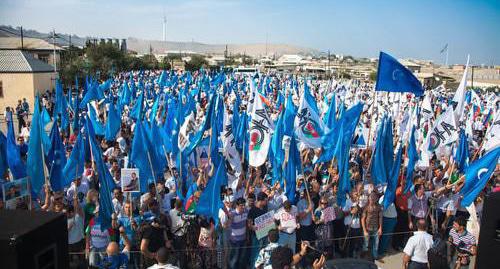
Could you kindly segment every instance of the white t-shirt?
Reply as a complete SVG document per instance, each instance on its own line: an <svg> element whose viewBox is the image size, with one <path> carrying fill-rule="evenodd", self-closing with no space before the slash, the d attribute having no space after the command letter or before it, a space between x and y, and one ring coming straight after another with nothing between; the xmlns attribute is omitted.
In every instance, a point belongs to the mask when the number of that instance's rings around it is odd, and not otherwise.
<svg viewBox="0 0 500 269"><path fill-rule="evenodd" d="M147 268L150 269L180 269L176 266L175 266L168 264L161 265L157 264L154 265Z"/></svg>
<svg viewBox="0 0 500 269"><path fill-rule="evenodd" d="M80 242L84 237L84 223L83 219L80 215L76 214L75 215L74 217L67 220L68 226L68 244L74 244Z"/></svg>
<svg viewBox="0 0 500 269"><path fill-rule="evenodd" d="M175 178L173 177L169 177L165 182L165 187L167 187L171 193L174 190L176 185L175 184Z"/></svg>
<svg viewBox="0 0 500 269"><path fill-rule="evenodd" d="M297 227L297 221L296 223L297 215L298 211L296 206L292 206L290 212L286 212L284 208L280 208L275 214L274 217L275 219L280 221L281 231L283 231L290 234L295 232L295 231Z"/></svg>
<svg viewBox="0 0 500 269"><path fill-rule="evenodd" d="M427 254L428 250L432 247L433 241L431 235L424 231L416 231L412 237L410 237L403 251L406 255L411 256L411 260L416 262L423 263L428 263L428 259Z"/></svg>
<svg viewBox="0 0 500 269"><path fill-rule="evenodd" d="M88 181L87 180L82 178L82 180L80 186L76 187L75 183L73 182L70 187L66 193L68 202L73 200L73 196L75 192L75 189L77 189L77 195L80 205L84 205L85 203L85 198L89 189Z"/></svg>
<svg viewBox="0 0 500 269"><path fill-rule="evenodd" d="M181 212L174 208L169 211L169 214L171 222L171 232L176 235L179 236L183 236L184 234L184 229L181 228L184 226L184 221L181 216L182 212Z"/></svg>

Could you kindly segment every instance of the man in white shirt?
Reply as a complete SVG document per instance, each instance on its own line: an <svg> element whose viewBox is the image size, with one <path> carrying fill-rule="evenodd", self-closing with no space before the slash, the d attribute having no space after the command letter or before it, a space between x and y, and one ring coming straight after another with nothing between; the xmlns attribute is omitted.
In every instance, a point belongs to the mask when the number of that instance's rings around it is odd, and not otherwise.
<svg viewBox="0 0 500 269"><path fill-rule="evenodd" d="M408 269L428 269L428 258L427 254L429 249L433 246L433 240L431 235L426 232L427 226L425 219L419 219L417 222L418 231L414 232L414 236L410 237L403 251L404 252L403 261L403 268Z"/></svg>
<svg viewBox="0 0 500 269"><path fill-rule="evenodd" d="M282 208L281 208L275 213L274 217L278 224L278 228L280 232L279 237L279 244L282 246L289 247L295 254L296 236L296 230L299 226L297 222L298 211L296 206L291 205L290 201L285 201Z"/></svg>
<svg viewBox="0 0 500 269"><path fill-rule="evenodd" d="M85 202L85 198L89 189L89 184L86 178L83 180L79 175L72 183L70 187L66 192L66 196L68 201L72 201L74 196L75 190L77 193L77 198L79 202L80 206L83 206Z"/></svg>
<svg viewBox="0 0 500 269"><path fill-rule="evenodd" d="M178 267L172 265L167 263L168 259L168 255L169 251L164 247L161 247L156 253L156 257L157 263L152 266L148 267L148 269L178 269Z"/></svg>

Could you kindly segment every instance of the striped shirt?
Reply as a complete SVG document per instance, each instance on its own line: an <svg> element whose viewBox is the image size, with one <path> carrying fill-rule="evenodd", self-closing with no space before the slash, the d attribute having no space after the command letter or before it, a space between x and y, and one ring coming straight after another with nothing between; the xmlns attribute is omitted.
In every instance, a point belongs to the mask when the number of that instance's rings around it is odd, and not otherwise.
<svg viewBox="0 0 500 269"><path fill-rule="evenodd" d="M417 198L416 194L411 196L411 197L408 201L408 206L411 215L417 218L426 218L428 210L428 196L424 194L421 198Z"/></svg>
<svg viewBox="0 0 500 269"><path fill-rule="evenodd" d="M248 210L246 209L240 213L239 214L237 210L232 210L231 213L232 218L231 225L231 230L230 241L235 242L240 242L245 240L246 238L246 231L248 215Z"/></svg>
<svg viewBox="0 0 500 269"><path fill-rule="evenodd" d="M458 249L470 252L472 247L476 245L476 240L474 236L472 234L465 230L462 234L459 234L455 229L451 229L449 233L449 241Z"/></svg>

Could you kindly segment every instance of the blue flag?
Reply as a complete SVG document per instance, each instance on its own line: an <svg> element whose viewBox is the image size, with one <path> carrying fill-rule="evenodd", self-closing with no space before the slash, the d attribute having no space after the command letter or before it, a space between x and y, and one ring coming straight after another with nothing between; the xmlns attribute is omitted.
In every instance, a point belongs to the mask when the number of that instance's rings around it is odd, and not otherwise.
<svg viewBox="0 0 500 269"><path fill-rule="evenodd" d="M42 123L40 109L39 96L38 98L38 94L35 98L34 106L34 110L33 114L28 147L27 166L27 173L30 179L31 191L35 198L41 190L44 183L45 183L44 166L43 160L42 141L42 132L43 128Z"/></svg>
<svg viewBox="0 0 500 269"><path fill-rule="evenodd" d="M105 131L105 139L108 141L114 141L119 130L120 130L121 124L121 120L120 116L113 103L110 103L109 106L108 116L107 119Z"/></svg>
<svg viewBox="0 0 500 269"><path fill-rule="evenodd" d="M85 158L85 143L86 139L84 139L85 135L84 133L79 133L75 144L72 150L69 158L66 163L63 169L63 173L65 180L64 184L70 184L72 180L79 176L83 174L84 170Z"/></svg>
<svg viewBox="0 0 500 269"><path fill-rule="evenodd" d="M377 91L400 92L411 92L415 94L415 96L419 96L423 95L424 91L420 82L413 74L413 73L391 56L383 52L380 52L378 68L377 75L377 80L375 90Z"/></svg>
<svg viewBox="0 0 500 269"><path fill-rule="evenodd" d="M144 106L144 91L142 91L141 95L137 98L135 103L133 107L130 112L130 116L132 119L141 120L143 116Z"/></svg>
<svg viewBox="0 0 500 269"><path fill-rule="evenodd" d="M390 176L387 182L387 187L384 195L383 204L385 210L390 204L394 202L399 175L400 173L402 157L402 146L400 146L391 170Z"/></svg>
<svg viewBox="0 0 500 269"><path fill-rule="evenodd" d="M384 183L386 183L390 175L390 171L392 167L393 155L393 151L392 134L392 121L390 117L384 116L380 125L376 140L375 150L371 167L371 174L374 185L378 185Z"/></svg>
<svg viewBox="0 0 500 269"><path fill-rule="evenodd" d="M409 142L408 153L408 162L406 178L406 182L404 192L405 193L413 189L413 174L416 162L420 159L419 158L418 152L416 147L415 134L415 126L413 126L412 129L410 138Z"/></svg>
<svg viewBox="0 0 500 269"><path fill-rule="evenodd" d="M104 135L106 130L106 128L104 124L97 119L97 113L92 105L90 105L88 106L89 112L89 117L93 127L95 134L100 135Z"/></svg>
<svg viewBox="0 0 500 269"><path fill-rule="evenodd" d="M54 116L55 122L60 116L61 118L61 127L63 130L67 128L68 128L69 124L68 107L67 100L64 94L62 85L58 79L56 82L56 94L54 112Z"/></svg>
<svg viewBox="0 0 500 269"><path fill-rule="evenodd" d="M218 225L219 219L218 215L219 211L222 207L221 194L221 187L223 184L223 182L227 182L227 175L224 162L220 162L217 167L216 173L208 182L200 197L199 201L196 207L195 211L197 214L205 216L214 220L216 226Z"/></svg>
<svg viewBox="0 0 500 269"><path fill-rule="evenodd" d="M330 161L334 156L338 156L342 143L349 143L349 148L353 137L355 133L356 128L358 124L361 113L363 110L363 104L359 103L350 108L342 114L342 116L336 123L334 128L330 129L330 131L321 138L321 141L323 146L323 150L321 154L316 163Z"/></svg>
<svg viewBox="0 0 500 269"><path fill-rule="evenodd" d="M455 153L455 163L456 163L458 167L458 171L462 173L467 167L469 159L470 154L469 153L468 137L465 133L464 129L460 129L459 136L459 141L458 146Z"/></svg>
<svg viewBox="0 0 500 269"><path fill-rule="evenodd" d="M22 178L26 176L26 168L21 158L20 153L20 149L16 143L16 138L15 138L13 121L12 114L8 113L6 116L8 129L7 134L6 149L8 158L7 161L10 170L14 178L14 179L18 179Z"/></svg>
<svg viewBox="0 0 500 269"><path fill-rule="evenodd" d="M324 122L327 126L330 129L334 128L336 121L336 99L335 94L333 94L331 99L329 107L327 111L323 120L324 120Z"/></svg>
<svg viewBox="0 0 500 269"><path fill-rule="evenodd" d="M476 198L483 189L490 178L494 172L500 156L500 147L495 148L471 164L465 171L465 182L460 192L463 196L461 203L461 207L466 207L470 205Z"/></svg>
<svg viewBox="0 0 500 269"><path fill-rule="evenodd" d="M49 170L49 180L53 191L61 191L66 185L68 183L63 174L63 169L66 164L66 160L65 149L60 136L60 132L56 121L54 121L51 132L50 136L51 140L51 148L47 152L47 157L45 158L46 164Z"/></svg>
<svg viewBox="0 0 500 269"><path fill-rule="evenodd" d="M111 193L115 186L115 184L109 170L107 168L103 161L102 156L102 152L99 146L95 140L95 134L91 122L87 116L86 123L86 129L87 131L93 159L96 165L99 182L100 186L99 191L99 213L98 218L101 225L101 230L108 229L111 225L111 216L113 212Z"/></svg>
<svg viewBox="0 0 500 269"><path fill-rule="evenodd" d="M153 157L154 152L151 151L149 146L150 144L146 131L143 125L144 123L139 120L136 124L134 131L134 138L133 138L130 156L130 161L135 167L139 168L139 175L141 192L146 192L148 183L153 182L156 180L154 171L152 170L153 164Z"/></svg>
<svg viewBox="0 0 500 269"><path fill-rule="evenodd" d="M297 172L301 170L301 163L300 154L298 150L297 143L296 139L294 135L292 135L290 143L289 154L287 162L286 160L285 168L283 172L284 181L286 182L285 193L289 201L293 204L295 203L296 182L296 178Z"/></svg>
<svg viewBox="0 0 500 269"><path fill-rule="evenodd" d="M87 104L88 103L93 100L100 100L99 95L97 91L97 85L96 85L92 83L87 87L86 88L86 93L80 103L80 108L85 108Z"/></svg>
<svg viewBox="0 0 500 269"><path fill-rule="evenodd" d="M4 175L8 168L7 158L6 143L6 138L2 131L0 131L0 175Z"/></svg>

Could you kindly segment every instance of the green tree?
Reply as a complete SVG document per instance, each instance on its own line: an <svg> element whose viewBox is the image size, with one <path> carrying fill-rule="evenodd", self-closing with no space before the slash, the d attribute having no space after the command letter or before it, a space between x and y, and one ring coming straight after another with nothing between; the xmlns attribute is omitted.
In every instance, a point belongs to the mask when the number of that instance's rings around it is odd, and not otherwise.
<svg viewBox="0 0 500 269"><path fill-rule="evenodd" d="M372 71L369 76L369 79L372 81L376 81L377 77L377 73L376 71Z"/></svg>
<svg viewBox="0 0 500 269"><path fill-rule="evenodd" d="M208 64L207 60L202 56L198 55L193 55L192 57L191 55L191 60L186 63L185 68L188 71L194 71L198 70L202 67L207 66Z"/></svg>
<svg viewBox="0 0 500 269"><path fill-rule="evenodd" d="M89 72L92 73L99 74L99 79L105 79L114 73L125 70L128 67L127 60L125 53L118 48L115 44L107 43L100 43L102 44L88 46L86 49L86 57L90 64L90 68Z"/></svg>

